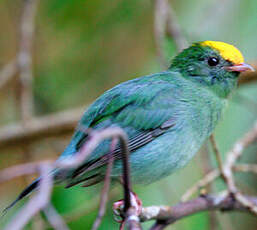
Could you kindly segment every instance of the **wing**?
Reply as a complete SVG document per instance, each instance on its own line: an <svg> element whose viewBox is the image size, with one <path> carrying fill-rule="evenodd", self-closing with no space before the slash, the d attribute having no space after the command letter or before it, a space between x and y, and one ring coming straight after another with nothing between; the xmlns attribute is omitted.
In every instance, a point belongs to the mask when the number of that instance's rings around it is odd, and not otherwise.
<svg viewBox="0 0 257 230"><path fill-rule="evenodd" d="M97 173L86 177L82 176L89 172L106 165L112 156L114 160L118 160L122 158L122 150L120 146L117 147L113 152L109 152L106 154L100 157L90 161L88 161L83 164L73 172L69 181L66 187L67 188L71 187L82 182L85 182L83 186L86 187L94 184L100 182L103 178L101 174ZM128 139L128 146L130 153L141 147L145 145L164 133L169 129L175 126L175 121L172 117L172 119L166 121L159 127L155 129L148 130L139 132L139 134Z"/></svg>
<svg viewBox="0 0 257 230"><path fill-rule="evenodd" d="M176 107L176 95L180 94L176 89L175 85L170 83L167 79L173 77L170 72L166 72L158 74L144 77L123 83L106 92L92 104L88 110L84 114L80 122L79 126L85 128L101 129L116 125L120 126L127 132L129 139L129 148L131 152L144 145L152 141L152 140L165 132L175 124L174 108ZM106 165L111 154L113 154L115 160L121 158L121 150L119 147L112 153L109 153L109 146L102 144L97 150L84 164L73 172L72 179L77 178L86 173L102 166ZM78 151L84 142L87 141L87 135L78 129L77 129L69 145L64 152L61 157L73 154Z"/></svg>
<svg viewBox="0 0 257 230"><path fill-rule="evenodd" d="M173 111L175 106L175 96L179 94L175 84L167 83L167 79L175 78L177 73L171 72L164 72L139 78L125 82L107 91L94 102L84 113L76 131L73 136L70 143L64 151L60 158L69 156L77 152L83 142L87 139L87 135L81 131L81 128L85 129L90 128L105 128L115 123L123 127L132 126L137 129L147 130L148 129L154 129L170 118L169 113ZM104 122L109 119L110 122Z"/></svg>

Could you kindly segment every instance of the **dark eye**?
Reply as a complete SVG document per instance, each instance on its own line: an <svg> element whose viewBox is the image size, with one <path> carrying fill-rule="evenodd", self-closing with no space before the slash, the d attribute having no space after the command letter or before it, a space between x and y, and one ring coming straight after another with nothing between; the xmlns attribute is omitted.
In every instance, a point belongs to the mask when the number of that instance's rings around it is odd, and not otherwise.
<svg viewBox="0 0 257 230"><path fill-rule="evenodd" d="M215 57L209 57L208 61L208 65L211 66L215 66L219 64L219 59Z"/></svg>

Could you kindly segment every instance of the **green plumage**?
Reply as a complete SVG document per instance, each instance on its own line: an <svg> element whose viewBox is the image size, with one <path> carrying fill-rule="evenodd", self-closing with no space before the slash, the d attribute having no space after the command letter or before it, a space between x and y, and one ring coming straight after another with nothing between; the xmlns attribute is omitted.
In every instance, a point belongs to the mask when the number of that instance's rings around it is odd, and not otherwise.
<svg viewBox="0 0 257 230"><path fill-rule="evenodd" d="M233 65L221 57L217 51L210 48L195 44L182 52L175 58L167 71L131 80L118 85L104 93L92 104L84 114L78 126L82 128L102 129L117 126L123 128L129 139L131 174L134 183L150 183L168 175L188 162L199 149L204 141L209 137L220 118L228 97L235 87L237 82L238 72L229 72L224 67ZM56 169L55 174L56 181L65 183L69 187L82 182L85 187L103 180L104 174L110 154L113 154L115 160L112 172L112 177L117 178L121 176L121 151L118 146L113 153L109 153L110 145L110 140L106 140L98 146L91 155L79 168L67 171ZM58 160L62 160L73 156L88 139L87 135L78 128L66 149ZM208 61L210 57L215 57L220 61L217 65L211 67ZM19 197L18 200L37 186L38 179Z"/></svg>

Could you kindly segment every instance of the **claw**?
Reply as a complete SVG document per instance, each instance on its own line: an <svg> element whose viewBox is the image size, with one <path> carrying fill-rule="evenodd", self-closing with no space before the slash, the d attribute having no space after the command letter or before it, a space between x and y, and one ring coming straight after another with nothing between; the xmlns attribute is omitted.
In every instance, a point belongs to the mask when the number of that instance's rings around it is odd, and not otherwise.
<svg viewBox="0 0 257 230"><path fill-rule="evenodd" d="M114 218L117 222L122 224L124 220L125 215L124 214L123 209L124 211L124 200L118 200L118 201L114 203L112 208L114 213ZM131 206L135 208L137 216L138 214L139 216L142 210L142 202L139 198L134 192L130 192L131 204Z"/></svg>
<svg viewBox="0 0 257 230"><path fill-rule="evenodd" d="M116 222L121 223L122 223L123 219L123 214L124 204L124 200L118 200L118 201L114 203L112 208L114 213L114 218Z"/></svg>

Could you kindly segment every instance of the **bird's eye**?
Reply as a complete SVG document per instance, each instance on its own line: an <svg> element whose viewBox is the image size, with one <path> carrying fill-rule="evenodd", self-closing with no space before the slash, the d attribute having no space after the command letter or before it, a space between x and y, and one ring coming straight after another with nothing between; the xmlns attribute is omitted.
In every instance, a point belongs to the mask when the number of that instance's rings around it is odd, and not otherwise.
<svg viewBox="0 0 257 230"><path fill-rule="evenodd" d="M208 65L211 66L215 66L219 64L219 59L216 57L209 57L208 60Z"/></svg>

